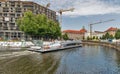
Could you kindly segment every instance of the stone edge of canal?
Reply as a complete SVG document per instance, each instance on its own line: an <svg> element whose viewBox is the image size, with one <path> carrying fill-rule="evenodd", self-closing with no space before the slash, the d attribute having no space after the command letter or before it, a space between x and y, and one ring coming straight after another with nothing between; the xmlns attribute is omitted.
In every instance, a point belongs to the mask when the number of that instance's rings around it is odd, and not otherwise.
<svg viewBox="0 0 120 74"><path fill-rule="evenodd" d="M115 49L119 51L120 51L120 44L117 42L114 43L108 42L95 41L93 41L83 40L82 43L83 44L96 45L104 46L107 47Z"/></svg>

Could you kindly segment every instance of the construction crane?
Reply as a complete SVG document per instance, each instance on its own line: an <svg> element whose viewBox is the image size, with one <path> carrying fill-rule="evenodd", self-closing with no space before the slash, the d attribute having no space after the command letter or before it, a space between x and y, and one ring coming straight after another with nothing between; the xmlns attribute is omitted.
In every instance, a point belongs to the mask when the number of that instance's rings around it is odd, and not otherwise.
<svg viewBox="0 0 120 74"><path fill-rule="evenodd" d="M45 8L46 6L46 8L50 7L50 3L47 3L49 4L46 4Z"/></svg>
<svg viewBox="0 0 120 74"><path fill-rule="evenodd" d="M99 24L107 22L114 21L114 19L109 19L111 20L102 21L90 24L89 23L90 27L90 38L92 38L92 26L96 24Z"/></svg>
<svg viewBox="0 0 120 74"><path fill-rule="evenodd" d="M76 8L71 8L69 9L61 9L57 12L60 14L60 24L62 24L62 13L64 12L71 11L72 11Z"/></svg>

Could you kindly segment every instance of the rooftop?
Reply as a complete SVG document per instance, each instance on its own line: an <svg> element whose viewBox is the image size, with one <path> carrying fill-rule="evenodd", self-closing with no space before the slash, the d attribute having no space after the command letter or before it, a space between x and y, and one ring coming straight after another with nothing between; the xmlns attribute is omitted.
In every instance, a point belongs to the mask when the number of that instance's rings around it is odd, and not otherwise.
<svg viewBox="0 0 120 74"><path fill-rule="evenodd" d="M62 32L68 33L81 34L85 33L86 32L88 31L84 29L80 29L82 30L65 30Z"/></svg>
<svg viewBox="0 0 120 74"><path fill-rule="evenodd" d="M111 27L109 28L104 32L115 31L119 29L112 27Z"/></svg>

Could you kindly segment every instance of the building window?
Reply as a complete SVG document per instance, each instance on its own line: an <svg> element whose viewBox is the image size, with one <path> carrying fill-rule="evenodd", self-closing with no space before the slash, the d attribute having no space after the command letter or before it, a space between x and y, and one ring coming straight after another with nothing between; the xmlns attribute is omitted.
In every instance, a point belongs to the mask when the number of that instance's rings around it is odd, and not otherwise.
<svg viewBox="0 0 120 74"><path fill-rule="evenodd" d="M17 17L20 17L20 14L17 14Z"/></svg>
<svg viewBox="0 0 120 74"><path fill-rule="evenodd" d="M3 32L0 32L0 37L4 36L3 35Z"/></svg>
<svg viewBox="0 0 120 74"><path fill-rule="evenodd" d="M15 26L15 23L10 23L10 26L13 27Z"/></svg>
<svg viewBox="0 0 120 74"><path fill-rule="evenodd" d="M11 7L15 7L15 2L11 2Z"/></svg>
<svg viewBox="0 0 120 74"><path fill-rule="evenodd" d="M19 13L21 13L21 8L16 8L15 11Z"/></svg>
<svg viewBox="0 0 120 74"><path fill-rule="evenodd" d="M20 7L20 4L18 4L17 7Z"/></svg>
<svg viewBox="0 0 120 74"><path fill-rule="evenodd" d="M9 8L5 7L4 9L3 7L3 12L9 12Z"/></svg>
<svg viewBox="0 0 120 74"><path fill-rule="evenodd" d="M8 30L7 23L4 23L3 30Z"/></svg>
<svg viewBox="0 0 120 74"><path fill-rule="evenodd" d="M10 21L13 22L13 18L11 18Z"/></svg>
<svg viewBox="0 0 120 74"><path fill-rule="evenodd" d="M7 13L4 13L4 16L7 16Z"/></svg>
<svg viewBox="0 0 120 74"><path fill-rule="evenodd" d="M7 26L7 23L4 23L4 26Z"/></svg>
<svg viewBox="0 0 120 74"><path fill-rule="evenodd" d="M2 16L2 13L0 13L0 16Z"/></svg>
<svg viewBox="0 0 120 74"><path fill-rule="evenodd" d="M15 17L15 14L10 14L11 17Z"/></svg>
<svg viewBox="0 0 120 74"><path fill-rule="evenodd" d="M2 22L0 22L0 27L2 27Z"/></svg>
<svg viewBox="0 0 120 74"><path fill-rule="evenodd" d="M3 27L3 30L8 30L8 27Z"/></svg>
<svg viewBox="0 0 120 74"><path fill-rule="evenodd" d="M11 5L11 7L15 7L15 5Z"/></svg>
<svg viewBox="0 0 120 74"><path fill-rule="evenodd" d="M7 7L7 3L5 3L5 7Z"/></svg>

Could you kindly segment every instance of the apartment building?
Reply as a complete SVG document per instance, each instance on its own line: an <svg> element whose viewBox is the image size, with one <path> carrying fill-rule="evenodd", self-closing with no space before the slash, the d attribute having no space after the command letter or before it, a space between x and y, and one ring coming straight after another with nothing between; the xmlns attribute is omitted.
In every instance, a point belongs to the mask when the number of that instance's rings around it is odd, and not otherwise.
<svg viewBox="0 0 120 74"><path fill-rule="evenodd" d="M17 0L19 1L7 0L0 0L0 37L2 38L9 39L20 38L18 39L26 38L26 39L30 36L25 35L22 31L20 31L16 23L16 21L18 18L23 16L24 12L29 11L27 10L31 10L34 14L45 14L48 18L53 20L56 21L57 21L56 18L56 12L45 7L38 4L34 2L28 1L23 1Z"/></svg>

